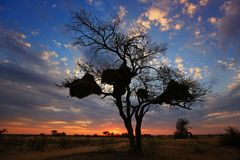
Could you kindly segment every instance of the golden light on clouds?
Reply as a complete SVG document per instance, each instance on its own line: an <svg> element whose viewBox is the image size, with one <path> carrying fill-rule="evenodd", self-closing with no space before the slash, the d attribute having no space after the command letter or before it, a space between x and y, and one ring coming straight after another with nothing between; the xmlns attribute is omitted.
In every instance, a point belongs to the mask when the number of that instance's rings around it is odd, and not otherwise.
<svg viewBox="0 0 240 160"><path fill-rule="evenodd" d="M215 17L210 17L212 18L208 18L208 22L212 24L217 24L219 21L219 19Z"/></svg>
<svg viewBox="0 0 240 160"><path fill-rule="evenodd" d="M197 10L197 5L196 5L192 3L185 3L185 7L183 8L183 12L189 16L189 17L193 17L193 16Z"/></svg>
<svg viewBox="0 0 240 160"><path fill-rule="evenodd" d="M221 112L215 112L207 114L205 117L209 121L217 119L229 118L234 117L240 117L240 111L225 111Z"/></svg>
<svg viewBox="0 0 240 160"><path fill-rule="evenodd" d="M49 60L53 57L58 57L58 54L54 51L43 51L42 54L42 59L46 61L51 61Z"/></svg>
<svg viewBox="0 0 240 160"><path fill-rule="evenodd" d="M137 22L147 29L150 29L150 25L151 23L157 26L159 26L159 29L162 31L166 31L170 29L171 27L170 23L172 22L172 19L168 17L168 12L164 10L160 9L156 7L152 7L150 8L138 18Z"/></svg>
<svg viewBox="0 0 240 160"><path fill-rule="evenodd" d="M176 24L174 28L177 30L180 30L182 27L182 25L180 24Z"/></svg>
<svg viewBox="0 0 240 160"><path fill-rule="evenodd" d="M126 7L124 7L120 5L119 8L118 14L121 20L122 19L123 19L127 12L125 8Z"/></svg>
<svg viewBox="0 0 240 160"><path fill-rule="evenodd" d="M201 6L206 6L207 5L209 0L200 0L199 3Z"/></svg>
<svg viewBox="0 0 240 160"><path fill-rule="evenodd" d="M87 127L88 125L92 124L92 121L88 120L82 121L84 120L77 120L79 121L75 121L73 122L83 127Z"/></svg>
<svg viewBox="0 0 240 160"><path fill-rule="evenodd" d="M58 124L62 125L63 124L67 124L67 122L63 121L50 121L47 123L51 125L51 124L55 125L54 124L58 125Z"/></svg>
<svg viewBox="0 0 240 160"><path fill-rule="evenodd" d="M175 62L177 67L180 71L184 72L184 70L183 59L179 56L175 58Z"/></svg>
<svg viewBox="0 0 240 160"><path fill-rule="evenodd" d="M192 74L193 78L200 79L202 79L203 78L202 73L202 69L198 67L190 67L189 69L189 73Z"/></svg>

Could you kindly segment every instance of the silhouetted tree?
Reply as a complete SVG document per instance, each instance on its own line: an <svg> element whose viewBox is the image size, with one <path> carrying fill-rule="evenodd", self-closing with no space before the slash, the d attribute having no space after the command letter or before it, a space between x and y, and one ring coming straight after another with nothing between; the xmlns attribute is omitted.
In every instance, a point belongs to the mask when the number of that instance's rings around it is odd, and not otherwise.
<svg viewBox="0 0 240 160"><path fill-rule="evenodd" d="M183 119L181 118L177 120L176 127L176 131L174 133L174 138L188 138L189 136L192 137L192 134L189 130L190 127L187 125L189 125L189 121L187 119Z"/></svg>
<svg viewBox="0 0 240 160"><path fill-rule="evenodd" d="M112 134L108 131L104 131L103 134L106 136L110 136Z"/></svg>
<svg viewBox="0 0 240 160"><path fill-rule="evenodd" d="M128 133L123 133L122 132L121 137L128 137Z"/></svg>
<svg viewBox="0 0 240 160"><path fill-rule="evenodd" d="M100 136L96 133L92 135L94 136L92 137L96 137Z"/></svg>
<svg viewBox="0 0 240 160"><path fill-rule="evenodd" d="M79 45L90 49L92 53L91 61L80 60L77 64L81 72L86 74L81 78L67 79L60 85L69 89L70 96L80 98L93 94L101 95L105 98L114 102L117 108L127 130L130 144L132 152L137 153L142 151L141 133L141 129L143 118L152 106L163 106L178 107L190 110L192 105L196 102L201 101L207 90L204 86L197 81L185 76L182 72L163 65L159 66L153 65L153 61L159 58L167 49L166 44L155 44L142 30L133 30L122 28L122 22L120 17L116 16L112 19L108 21L101 20L92 14L81 9L72 13L71 22L67 27L69 31L73 32L76 38L72 45ZM133 116L136 122L135 131L135 137L132 122Z"/></svg>
<svg viewBox="0 0 240 160"><path fill-rule="evenodd" d="M61 136L65 136L68 135L64 132L58 134Z"/></svg>
<svg viewBox="0 0 240 160"><path fill-rule="evenodd" d="M0 129L0 135L4 133L8 132L7 129Z"/></svg>
<svg viewBox="0 0 240 160"><path fill-rule="evenodd" d="M53 136L57 136L58 135L58 131L56 130L52 130L51 132Z"/></svg>

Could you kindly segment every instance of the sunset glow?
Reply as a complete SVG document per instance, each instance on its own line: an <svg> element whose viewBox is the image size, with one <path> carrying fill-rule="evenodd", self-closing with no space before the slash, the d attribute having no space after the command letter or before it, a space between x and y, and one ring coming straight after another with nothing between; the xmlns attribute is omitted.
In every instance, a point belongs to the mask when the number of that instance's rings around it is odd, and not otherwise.
<svg viewBox="0 0 240 160"><path fill-rule="evenodd" d="M69 96L68 90L55 86L66 78L82 76L75 64L78 60L89 60L91 51L81 47L71 45L74 36L66 31L66 26L70 21L70 11L76 10L80 7L95 14L104 20L109 20L116 12L123 19L122 30L133 30L139 28L146 32L156 43L163 42L168 44L168 51L159 59L154 59L150 64L157 66L164 64L176 68L209 86L212 92L207 95L203 104L192 110L176 109L161 107L153 107L144 118L142 128L142 134L165 135L173 134L178 117L189 119L193 134L215 134L222 133L227 126L232 126L240 129L240 53L240 0L234 0L121 0L71 0L67 1L51 0L38 0L34 1L28 0L2 0L0 4L0 112L0 128L6 128L9 134L50 134L53 129L70 135L79 134L91 135L95 134L102 135L104 130L118 134L126 133L125 126L114 103L107 101L96 95L92 95L81 100Z"/></svg>

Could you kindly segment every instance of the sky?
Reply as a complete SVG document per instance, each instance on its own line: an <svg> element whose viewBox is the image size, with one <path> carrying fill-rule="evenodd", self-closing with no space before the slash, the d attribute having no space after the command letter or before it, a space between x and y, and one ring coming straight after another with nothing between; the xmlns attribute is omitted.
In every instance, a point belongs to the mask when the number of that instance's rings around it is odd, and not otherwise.
<svg viewBox="0 0 240 160"><path fill-rule="evenodd" d="M153 65L157 65L160 61L172 67L176 68L211 87L211 92L206 97L203 105L190 111L182 109L170 109L162 107L151 109L144 119L142 129L143 133L156 134L172 134L175 129L175 124L178 118L184 118L189 119L193 134L209 134L222 133L227 126L232 126L240 129L240 52L240 0L234 0L113 0L5 0L0 0L0 128L7 128L9 134L29 134L50 133L52 129L69 134L100 134L106 130L117 133L122 133L126 131L117 110L112 103L106 102L99 97L93 95L83 99L69 98L67 90L58 88L55 84L66 78L79 75L75 62L91 53L78 46L72 46L73 35L66 31L66 25L70 23L70 12L81 8L90 11L104 20L108 20L117 12L122 19L125 28L140 27L157 43L163 42L168 44L168 49L165 55L153 61Z"/></svg>

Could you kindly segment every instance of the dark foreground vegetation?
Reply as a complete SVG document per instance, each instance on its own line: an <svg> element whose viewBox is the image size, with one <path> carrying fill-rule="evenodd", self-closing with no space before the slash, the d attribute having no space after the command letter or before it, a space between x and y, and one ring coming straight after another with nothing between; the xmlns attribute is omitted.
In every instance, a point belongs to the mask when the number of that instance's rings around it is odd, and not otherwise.
<svg viewBox="0 0 240 160"><path fill-rule="evenodd" d="M240 147L222 144L222 139L224 135L220 135L192 136L194 138L176 139L172 136L149 136L143 137L143 154L135 155L129 152L129 143L127 138L121 137L112 137L106 136L96 137L72 136L37 136L3 135L1 139L0 154L1 160L9 159L14 160L26 160L30 159L53 160L103 160L111 159L118 160L139 159L145 160L150 159L177 160L239 160Z"/></svg>
<svg viewBox="0 0 240 160"><path fill-rule="evenodd" d="M2 135L0 139L0 151L11 150L22 150L45 151L57 149L62 148L72 148L87 145L91 145L110 144L117 143L123 141L125 141L125 138L118 137L109 137L89 136L77 136L79 135L71 136L62 136L42 135Z"/></svg>
<svg viewBox="0 0 240 160"><path fill-rule="evenodd" d="M226 131L225 134L221 135L220 140L220 144L223 145L230 147L236 147L240 148L240 131L235 128L228 126L230 127L228 127L224 130Z"/></svg>

